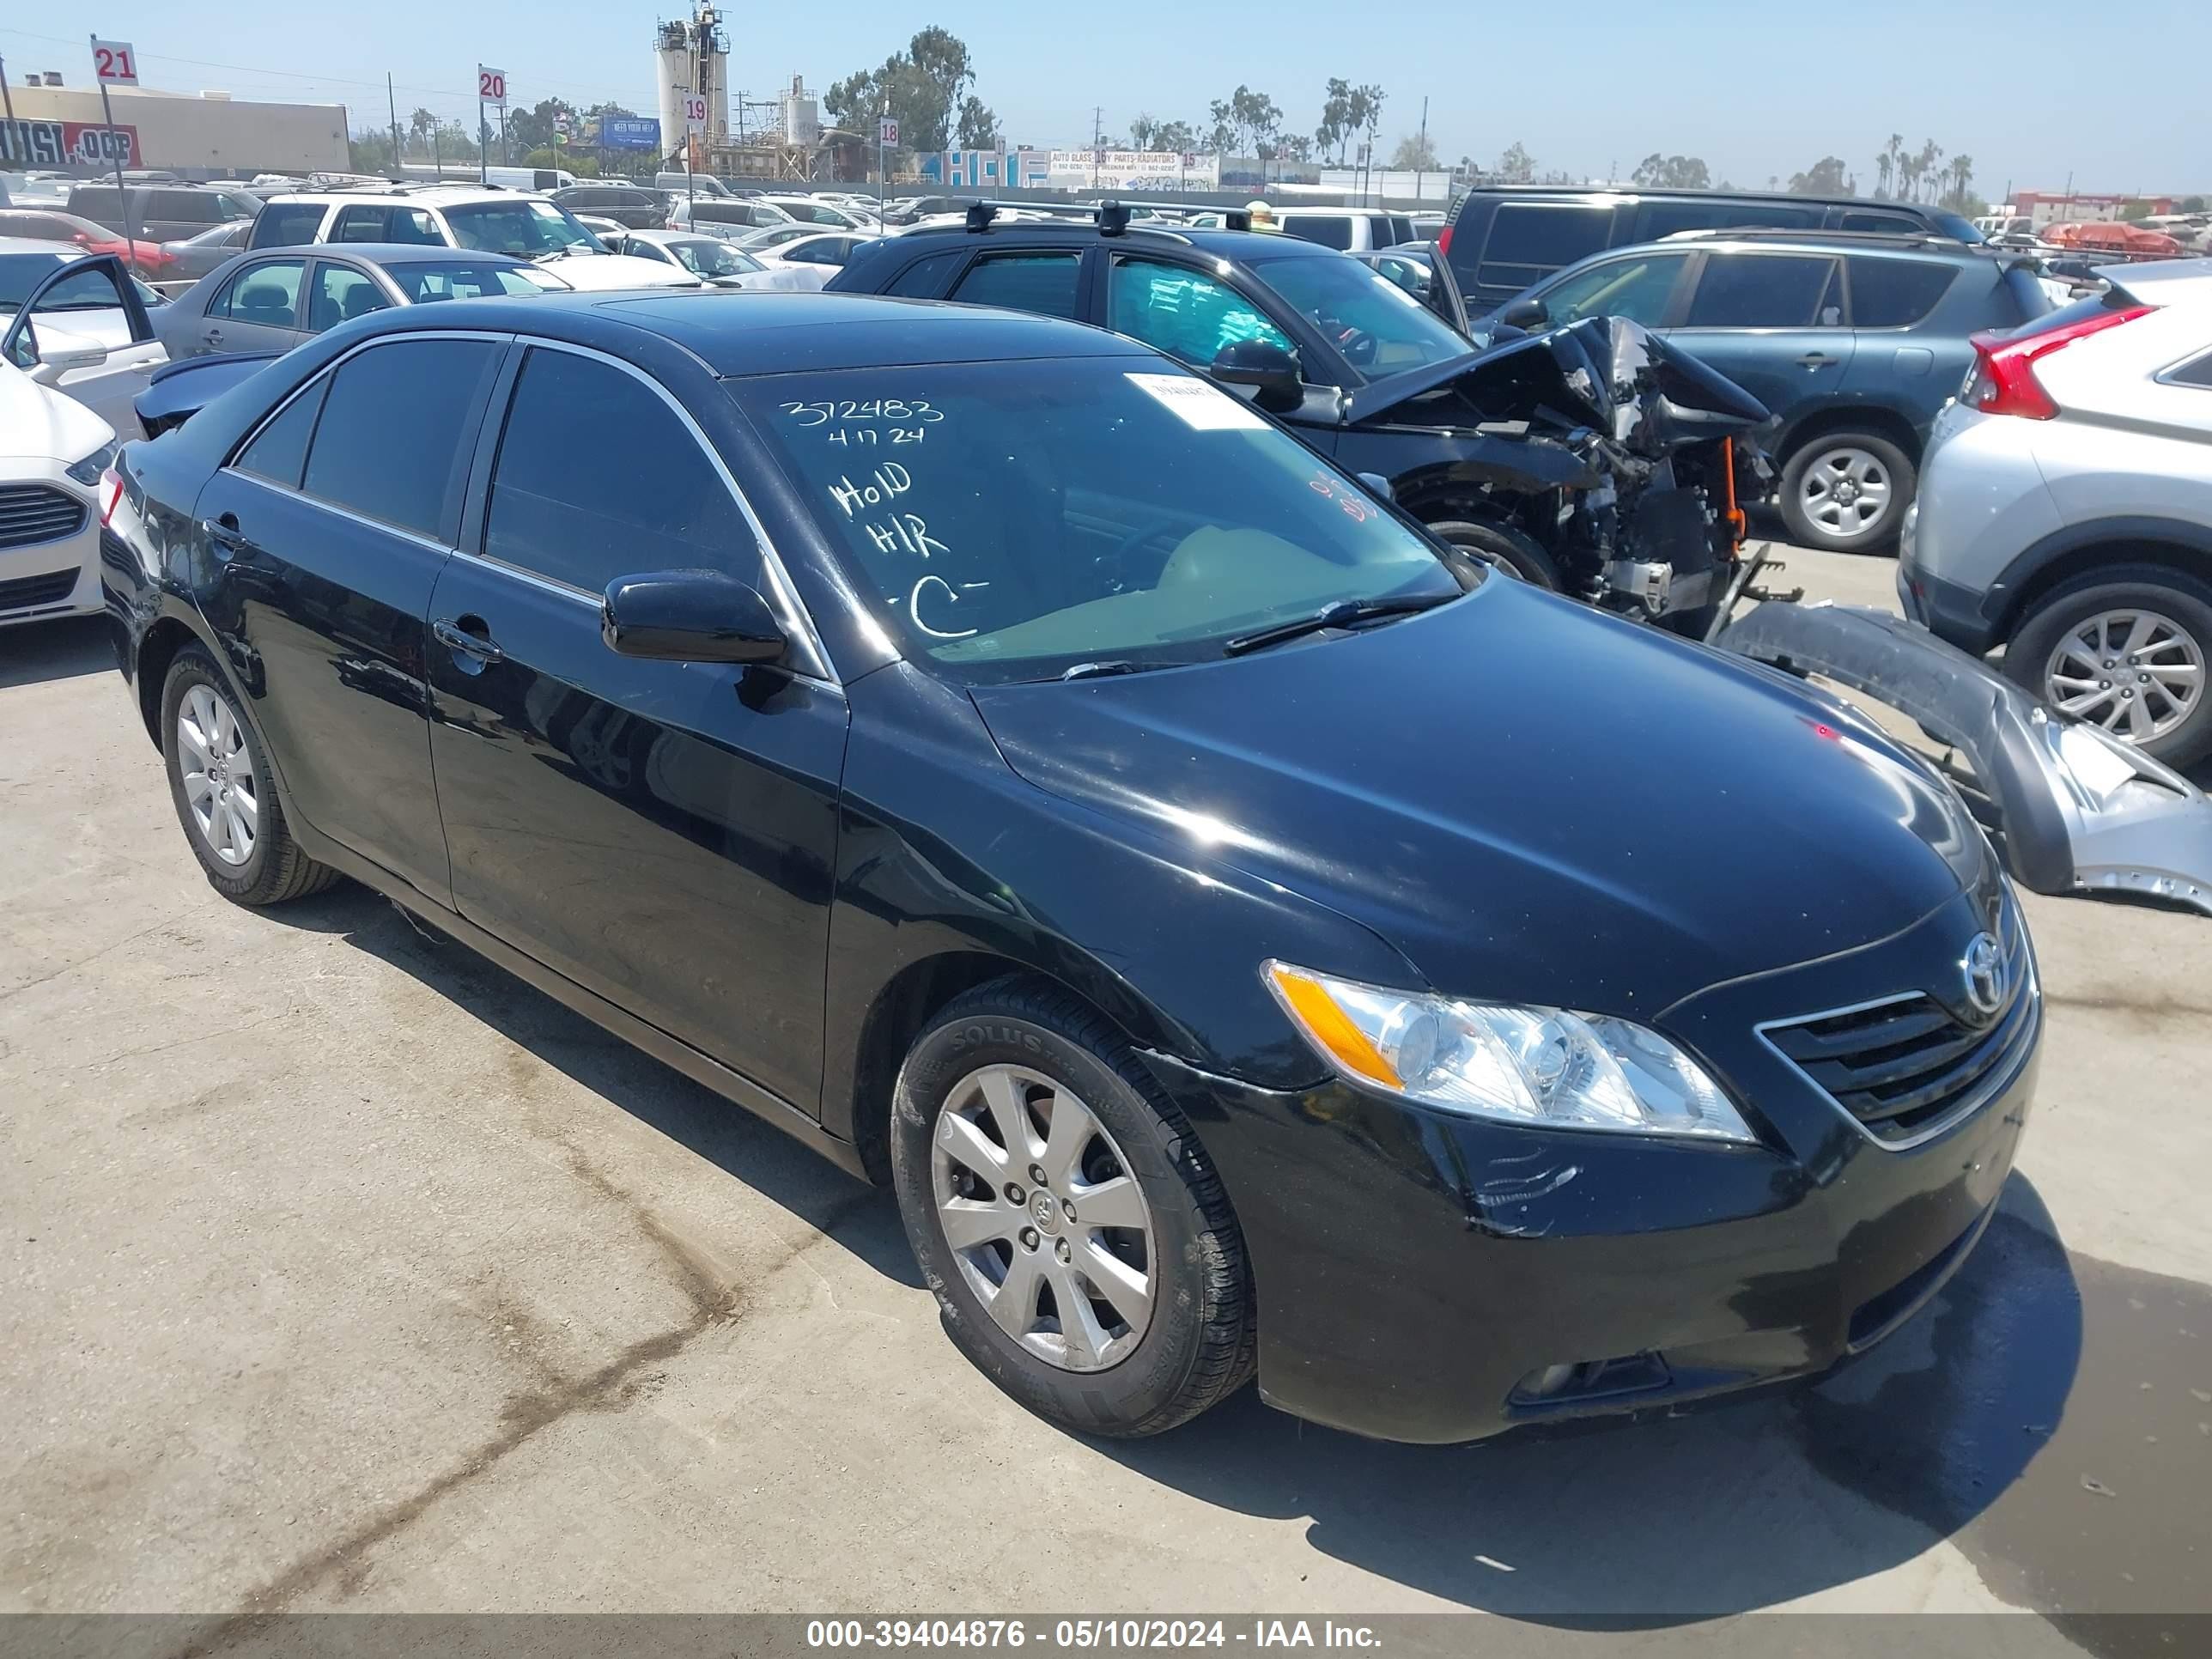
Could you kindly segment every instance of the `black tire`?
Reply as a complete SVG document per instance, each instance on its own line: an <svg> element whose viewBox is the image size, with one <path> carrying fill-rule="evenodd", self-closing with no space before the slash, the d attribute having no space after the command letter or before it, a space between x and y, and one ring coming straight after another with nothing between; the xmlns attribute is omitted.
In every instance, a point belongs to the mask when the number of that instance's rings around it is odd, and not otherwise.
<svg viewBox="0 0 2212 1659"><path fill-rule="evenodd" d="M1855 553L1893 549L1902 528L1905 514L1917 490L1917 466L1892 440L1868 432L1834 429L1806 441L1792 453L1784 467L1778 489L1778 507L1794 544L1825 551ZM1856 449L1873 458L1887 475L1891 489L1887 507L1875 526L1850 536L1839 536L1807 514L1800 500L1800 488L1808 471L1823 457L1844 449Z"/></svg>
<svg viewBox="0 0 2212 1659"><path fill-rule="evenodd" d="M1553 592L1560 591L1563 579L1556 563L1542 546L1522 533L1499 526L1456 519L1430 520L1426 526L1434 535L1455 546L1463 548L1503 567L1508 574Z"/></svg>
<svg viewBox="0 0 2212 1659"><path fill-rule="evenodd" d="M1255 1351L1253 1298L1241 1233L1220 1183L1188 1125L1151 1082L1114 1029L1064 991L1018 976L994 981L957 998L916 1038L896 1080L890 1141L894 1182L907 1232L953 1343L1012 1400L1072 1432L1123 1439L1154 1435L1183 1424L1237 1391L1252 1374ZM1152 1319L1132 1350L1104 1370L1064 1370L1018 1343L990 1316L949 1245L937 1210L932 1160L939 1120L957 1084L990 1064L1017 1065L1073 1091L1109 1137L1150 1209Z"/></svg>
<svg viewBox="0 0 2212 1659"><path fill-rule="evenodd" d="M2192 636L2199 660L2212 665L2212 584L2183 571L2150 564L2121 564L2071 579L2039 598L2015 624L2002 664L2008 677L2039 698L2045 697L2045 670L2051 655L2068 633L2102 612L2141 607L2165 617ZM2140 745L2144 752L2171 767L2186 768L2212 754L2212 690L2199 683L2193 709L2178 726Z"/></svg>
<svg viewBox="0 0 2212 1659"><path fill-rule="evenodd" d="M290 834L259 741L213 660L199 647L191 645L179 651L171 663L161 696L161 747L173 800L188 843L212 886L232 901L252 908L279 903L320 891L337 879L337 872L307 857ZM197 820L186 795L179 729L179 712L188 694L204 687L222 703L239 728L258 783L252 849L241 863L232 865L220 858Z"/></svg>

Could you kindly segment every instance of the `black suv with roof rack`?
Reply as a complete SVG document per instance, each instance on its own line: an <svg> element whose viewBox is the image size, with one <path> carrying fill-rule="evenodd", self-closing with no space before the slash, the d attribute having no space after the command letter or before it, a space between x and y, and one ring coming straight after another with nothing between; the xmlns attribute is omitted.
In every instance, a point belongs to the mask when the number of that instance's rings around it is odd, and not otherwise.
<svg viewBox="0 0 2212 1659"><path fill-rule="evenodd" d="M1830 198L1758 192L1486 185L1471 189L1462 198L1437 241L1471 312L1484 314L1553 272L1596 253L1692 230L1763 228L1790 231L1930 233L1969 244L1984 240L1967 219L1937 207L1848 197Z"/></svg>

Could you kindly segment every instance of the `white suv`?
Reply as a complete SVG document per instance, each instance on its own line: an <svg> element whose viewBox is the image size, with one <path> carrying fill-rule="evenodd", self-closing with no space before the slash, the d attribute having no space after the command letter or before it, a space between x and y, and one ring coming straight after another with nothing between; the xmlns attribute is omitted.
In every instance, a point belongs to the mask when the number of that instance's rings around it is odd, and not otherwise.
<svg viewBox="0 0 2212 1659"><path fill-rule="evenodd" d="M250 249L329 243L438 245L505 253L540 262L561 260L561 278L573 288L592 290L641 287L698 287L703 284L679 267L609 253L587 228L543 195L468 185L394 186L391 188L281 194L269 198L256 218L247 245Z"/></svg>
<svg viewBox="0 0 2212 1659"><path fill-rule="evenodd" d="M2008 676L2062 711L2098 724L2172 766L2187 766L2212 754L2212 699L2205 685L2212 653L2212 258L2114 268L2108 289L2003 333L1974 336L1978 361L1961 394L1938 416L1923 459L1918 499L1904 524L1898 587L1905 612L1960 647L1980 654L2002 645Z"/></svg>

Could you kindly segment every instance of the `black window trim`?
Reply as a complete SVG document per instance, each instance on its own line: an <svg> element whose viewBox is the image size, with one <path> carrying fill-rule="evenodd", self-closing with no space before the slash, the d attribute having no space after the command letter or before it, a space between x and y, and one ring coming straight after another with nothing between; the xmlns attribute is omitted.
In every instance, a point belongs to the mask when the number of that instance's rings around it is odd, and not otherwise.
<svg viewBox="0 0 2212 1659"><path fill-rule="evenodd" d="M1724 246L1698 249L1696 267L1686 283L1678 287L1674 301L1674 313L1683 320L1669 325L1688 332L1724 332L1743 335L1762 335L1826 329L1839 333L1853 331L1848 287L1848 269L1844 253L1831 250L1778 246ZM1826 258L1831 264L1830 279L1840 298L1842 316L1835 325L1823 325L1816 319L1808 323L1747 325L1729 324L1694 324L1688 321L1689 312L1702 288L1706 268L1714 258L1748 256Z"/></svg>
<svg viewBox="0 0 2212 1659"><path fill-rule="evenodd" d="M431 551L451 555L459 551L452 541L424 534L410 527L373 518L306 491L303 487L289 487L254 473L239 471L236 464L244 453L296 399L314 387L325 385L344 364L368 350L381 345L402 342L465 339L486 342L504 348L514 344L514 336L490 330L414 330L380 334L358 343L323 364L257 420L227 453L221 468L262 487L281 491L316 507L382 532L398 536ZM311 456L320 422L319 411L304 454ZM465 492L460 525L466 524ZM464 478L465 493L471 480Z"/></svg>
<svg viewBox="0 0 2212 1659"><path fill-rule="evenodd" d="M607 365L639 381L671 410L716 472L756 539L771 593L768 596L787 625L788 635L811 659L806 666L786 665L793 677L842 696L843 687L820 635L765 526L717 449L690 411L665 386L637 366L610 354L574 343L539 336L502 336L516 349L511 363L495 381L496 427L488 417L477 440L478 461L472 465L469 489L472 505L465 507L459 540L476 544L451 549L454 555L490 572L514 577L599 612L605 596L491 556L482 551L499 448L503 441L526 354L541 349L562 352ZM442 331L427 337L455 337Z"/></svg>
<svg viewBox="0 0 2212 1659"><path fill-rule="evenodd" d="M2212 364L2212 349L2204 349L2193 353L2169 365L2153 376L2154 381L2186 391L2200 392L2212 391L2212 382L2177 379L2183 372L2197 367L2201 364Z"/></svg>

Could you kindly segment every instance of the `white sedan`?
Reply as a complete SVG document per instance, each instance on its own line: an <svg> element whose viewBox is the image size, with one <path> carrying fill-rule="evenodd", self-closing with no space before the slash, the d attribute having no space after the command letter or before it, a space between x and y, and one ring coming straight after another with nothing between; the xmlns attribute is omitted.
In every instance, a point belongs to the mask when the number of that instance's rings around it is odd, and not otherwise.
<svg viewBox="0 0 2212 1659"><path fill-rule="evenodd" d="M770 248L749 247L745 250L771 269L797 273L798 280L792 285L818 290L843 267L855 247L878 239L871 233L833 232L782 242Z"/></svg>
<svg viewBox="0 0 2212 1659"><path fill-rule="evenodd" d="M131 401L167 356L153 328L149 310L164 302L111 255L88 255L72 245L20 239L0 239L0 329L5 330L6 357L14 368L43 386L52 387L84 404L117 430L137 430Z"/></svg>
<svg viewBox="0 0 2212 1659"><path fill-rule="evenodd" d="M609 244L611 251L634 258L665 262L714 286L747 289L794 290L819 287L796 270L769 269L759 258L725 240L699 233L666 230L631 230Z"/></svg>
<svg viewBox="0 0 2212 1659"><path fill-rule="evenodd" d="M115 433L106 422L72 398L40 384L10 362L0 362L0 627L99 611L103 608L99 554L100 477L113 458Z"/></svg>

